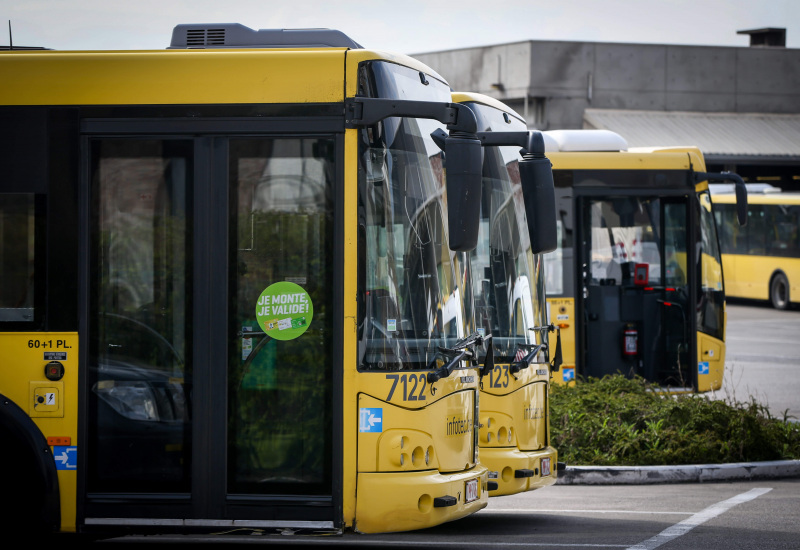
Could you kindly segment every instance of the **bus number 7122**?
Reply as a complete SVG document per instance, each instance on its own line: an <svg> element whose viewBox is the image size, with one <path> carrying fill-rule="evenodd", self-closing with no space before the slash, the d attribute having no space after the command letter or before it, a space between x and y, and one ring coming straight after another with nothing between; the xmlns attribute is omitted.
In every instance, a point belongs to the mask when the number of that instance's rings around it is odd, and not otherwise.
<svg viewBox="0 0 800 550"><path fill-rule="evenodd" d="M392 380L392 386L387 397L387 401L391 400L397 387L398 382L402 382L403 388L403 401L426 401L425 390L427 385L426 374L422 373L417 375L413 374L404 374L400 375L394 374L387 374L386 378ZM416 392L419 387L419 393Z"/></svg>

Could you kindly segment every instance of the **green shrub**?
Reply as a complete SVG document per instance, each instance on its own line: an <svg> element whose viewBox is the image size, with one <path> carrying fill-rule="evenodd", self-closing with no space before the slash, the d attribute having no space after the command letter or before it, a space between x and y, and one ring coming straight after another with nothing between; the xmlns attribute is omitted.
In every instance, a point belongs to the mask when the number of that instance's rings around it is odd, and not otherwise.
<svg viewBox="0 0 800 550"><path fill-rule="evenodd" d="M573 386L552 385L550 395L551 441L559 453L559 459L573 465L669 465L758 461L800 458L800 425L787 418L774 418L765 407L752 399L748 402L712 401L704 394L685 394L671 395L663 393L640 378L630 379L620 375L595 379L580 380Z"/></svg>

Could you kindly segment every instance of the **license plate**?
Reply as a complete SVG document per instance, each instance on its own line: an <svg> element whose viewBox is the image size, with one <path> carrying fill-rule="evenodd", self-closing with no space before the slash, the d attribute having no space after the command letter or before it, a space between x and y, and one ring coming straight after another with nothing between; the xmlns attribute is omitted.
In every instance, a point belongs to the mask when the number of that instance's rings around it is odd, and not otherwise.
<svg viewBox="0 0 800 550"><path fill-rule="evenodd" d="M466 481L465 488L465 502L468 503L477 500L478 496L478 482L477 478L472 480Z"/></svg>
<svg viewBox="0 0 800 550"><path fill-rule="evenodd" d="M551 475L551 459L549 458L543 458L541 461L541 475L543 476L547 476Z"/></svg>

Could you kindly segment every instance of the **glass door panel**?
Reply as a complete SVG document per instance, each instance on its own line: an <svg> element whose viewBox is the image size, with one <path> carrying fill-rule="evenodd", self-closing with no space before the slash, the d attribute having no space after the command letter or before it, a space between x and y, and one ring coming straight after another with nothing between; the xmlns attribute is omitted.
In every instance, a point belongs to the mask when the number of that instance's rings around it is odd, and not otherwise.
<svg viewBox="0 0 800 550"><path fill-rule="evenodd" d="M689 288L687 284L687 250L688 242L686 198L630 197L621 196L608 199L583 199L578 209L582 212L585 244L582 253L584 272L581 298L587 320L584 330L586 374L598 377L619 372L639 375L658 383L684 387L692 384L688 367L689 347Z"/></svg>
<svg viewBox="0 0 800 550"><path fill-rule="evenodd" d="M188 212L189 197L192 187L192 141L182 140L95 139L91 141L91 215L89 388L90 408L87 487L93 492L153 493L190 491L191 451L191 301L191 236Z"/></svg>
<svg viewBox="0 0 800 550"><path fill-rule="evenodd" d="M234 139L229 142L229 179L231 190L231 245L230 272L228 403L228 455L227 492L241 494L331 494L331 436L333 259L332 254L333 214L332 191L334 178L333 139L287 138L283 139Z"/></svg>
<svg viewBox="0 0 800 550"><path fill-rule="evenodd" d="M657 373L659 381L675 386L686 387L692 385L692 370L689 366L691 329L690 325L692 310L690 304L688 282L691 276L688 250L689 242L689 228L687 214L687 200L664 201L664 265L666 289L661 304L664 341L663 352Z"/></svg>

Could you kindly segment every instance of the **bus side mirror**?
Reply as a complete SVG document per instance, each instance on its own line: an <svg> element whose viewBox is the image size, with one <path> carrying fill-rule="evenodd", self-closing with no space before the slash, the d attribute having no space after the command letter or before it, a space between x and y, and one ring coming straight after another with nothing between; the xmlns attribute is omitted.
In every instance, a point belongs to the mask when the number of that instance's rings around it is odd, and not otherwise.
<svg viewBox="0 0 800 550"><path fill-rule="evenodd" d="M747 221L747 209L748 205L746 184L743 179L737 174L729 172L715 173L696 172L694 175L694 182L699 183L703 181L730 181L734 182L736 201L737 218L740 226L745 226Z"/></svg>
<svg viewBox="0 0 800 550"><path fill-rule="evenodd" d="M562 349L560 329L559 327L554 327L557 332L557 340L555 352L551 364L551 372L556 372L560 369L563 362Z"/></svg>
<svg viewBox="0 0 800 550"><path fill-rule="evenodd" d="M735 185L736 205L738 222L740 226L745 226L747 221L747 213L748 203L746 186L743 181L737 181Z"/></svg>
<svg viewBox="0 0 800 550"><path fill-rule="evenodd" d="M482 175L482 149L481 142L473 136L466 135L450 135L445 140L446 185L448 212L449 246L452 251L465 252L473 250L477 246L480 217Z"/></svg>
<svg viewBox="0 0 800 550"><path fill-rule="evenodd" d="M484 340L486 347L486 354L484 358L484 363L481 367L479 371L480 377L481 379L488 374L491 373L494 368L494 352L492 336L490 335L484 338Z"/></svg>
<svg viewBox="0 0 800 550"><path fill-rule="evenodd" d="M540 132L532 131L529 140L530 144L527 150L521 151L523 157L519 165L524 203L532 252L536 254L554 251L557 247L557 237L556 206L552 166L549 160L544 154L544 142Z"/></svg>

